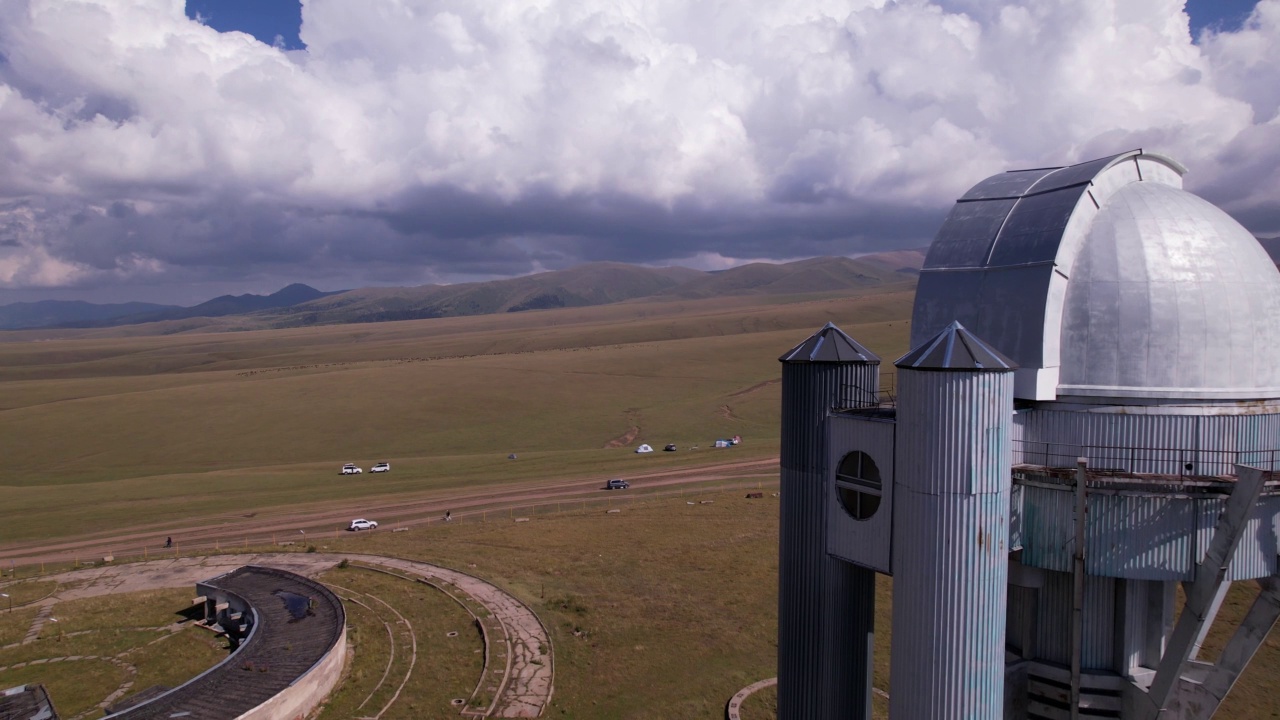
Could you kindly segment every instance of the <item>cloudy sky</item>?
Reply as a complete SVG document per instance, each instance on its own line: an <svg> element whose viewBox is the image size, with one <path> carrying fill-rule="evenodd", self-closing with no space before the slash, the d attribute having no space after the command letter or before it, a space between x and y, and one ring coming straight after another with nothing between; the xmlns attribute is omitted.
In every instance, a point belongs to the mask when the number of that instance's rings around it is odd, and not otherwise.
<svg viewBox="0 0 1280 720"><path fill-rule="evenodd" d="M603 260L718 268L750 260L842 255L927 245L954 198L989 173L1073 162L1139 147L1172 155L1190 168L1186 186L1223 207L1258 235L1280 234L1280 0L1233 2L1183 0L768 0L303 0L300 26L295 3L176 0L5 0L0 5L0 303L48 298L196 303L223 292L269 292L296 280L325 289L486 279Z"/></svg>

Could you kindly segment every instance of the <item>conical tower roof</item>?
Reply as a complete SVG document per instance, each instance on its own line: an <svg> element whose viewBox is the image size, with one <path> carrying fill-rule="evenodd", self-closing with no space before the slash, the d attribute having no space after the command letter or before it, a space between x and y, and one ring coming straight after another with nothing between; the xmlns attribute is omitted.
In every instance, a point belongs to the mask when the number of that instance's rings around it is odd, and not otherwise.
<svg viewBox="0 0 1280 720"><path fill-rule="evenodd" d="M779 361L785 363L852 363L879 364L881 361L879 357L853 339L829 321L824 327L804 341L780 357Z"/></svg>
<svg viewBox="0 0 1280 720"><path fill-rule="evenodd" d="M1010 371L1017 368L1016 364L997 350L966 329L957 321L953 321L950 325L896 361L895 365L900 368L922 370Z"/></svg>

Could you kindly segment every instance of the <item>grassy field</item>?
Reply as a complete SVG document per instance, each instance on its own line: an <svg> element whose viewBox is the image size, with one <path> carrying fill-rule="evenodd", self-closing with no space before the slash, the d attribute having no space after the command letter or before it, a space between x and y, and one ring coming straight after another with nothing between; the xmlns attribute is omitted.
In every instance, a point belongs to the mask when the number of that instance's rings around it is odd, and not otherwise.
<svg viewBox="0 0 1280 720"><path fill-rule="evenodd" d="M178 629L174 624L185 619L177 613L190 605L191 587L123 594L57 603L53 609L57 622L47 622L34 642L18 644L37 613L34 607L7 613L0 624L0 689L30 683L45 683L60 714L65 718L88 712L88 718L101 713L95 707L129 680L133 693L155 685L176 686L226 657L227 644L204 630L187 625Z"/></svg>
<svg viewBox="0 0 1280 720"><path fill-rule="evenodd" d="M779 355L830 319L891 359L905 348L911 293L906 290L843 298L738 298L622 305L479 317L240 333L115 337L104 331L61 331L56 339L36 331L0 334L0 450L7 461L0 494L9 519L2 543L138 528L311 504L535 479L609 476L662 465L710 462L709 454L638 458L630 449L641 442L685 448L737 433L747 439L737 455L767 457L777 453ZM389 459L394 472L374 477L344 478L336 473L343 462L370 463Z"/></svg>
<svg viewBox="0 0 1280 720"><path fill-rule="evenodd" d="M336 720L374 714L386 708L386 718L448 717L459 713L451 703L454 699L469 700L483 669L483 643L467 611L447 595L428 586L353 566L328 572L319 579L336 587L348 611L350 641L354 655L343 685L332 694L318 718Z"/></svg>
<svg viewBox="0 0 1280 720"><path fill-rule="evenodd" d="M6 521L0 547L194 523L233 524L239 519L342 503L390 501L475 487L555 479L600 478L717 462L726 455L687 449L734 433L746 439L733 458L773 457L778 448L780 354L831 320L890 362L906 349L911 292L902 291L849 297L740 298L622 305L479 317L242 333L125 336L104 331L0 333L0 449L7 465L0 486ZM529 523L460 521L398 532L307 538L325 550L379 553L421 559L473 572L514 593L540 613L555 642L556 692L548 716L579 718L719 718L730 695L749 683L776 674L777 499L695 490L712 503L688 505L692 498L632 494L618 497L619 514L605 514L597 502L577 511L535 515ZM112 613L66 603L59 608L60 623L33 645L4 648L0 666L53 655L128 654L140 671L175 682L215 651L186 630L153 645L164 608L106 632ZM50 687L74 707L89 707L121 683L120 669L107 661L20 667L0 673L0 686L51 678ZM1219 715L1245 719L1277 717L1272 677L1280 668L1280 638L1272 636L1236 687ZM388 579L379 579L354 590L384 598L436 636L451 617ZM390 656L376 632L387 612L371 600L351 613L357 651L375 669ZM891 581L881 576L877 589L875 686L889 692ZM437 710L464 683L410 690L388 717L457 717ZM371 669L355 668L325 716L344 717L375 689ZM1250 588L1234 586L1205 652L1213 652L1244 611ZM36 613L30 606L0 617L0 644L20 641ZM389 459L393 473L351 478L336 474L343 461L368 465ZM772 718L775 694L749 700L747 720ZM678 454L634 455L639 442L680 445ZM431 650L440 667L467 669L447 645ZM53 588L34 582L14 586L26 602ZM884 717L888 703L876 696L877 717ZM168 664L168 649L187 660Z"/></svg>
<svg viewBox="0 0 1280 720"><path fill-rule="evenodd" d="M426 560L461 569L497 583L534 608L550 632L555 651L556 691L546 716L589 719L722 718L726 700L745 685L776 674L778 498L710 492L680 497L645 497L634 503L617 497L618 514L595 508L538 516L523 524L504 520L439 524L403 532L348 535L326 543L326 551L381 554ZM388 662L390 641L383 622L397 626L383 600L412 623L420 656L411 680L385 717L458 717L449 699L466 696L474 685L476 640L460 608L425 586L372 573L354 566L329 573L323 578L368 607L347 602L355 657L345 682L322 717L348 717L367 696L375 698L360 713L387 700L392 693L378 685ZM1276 706L1272 678L1280 664L1280 638L1269 637L1219 713L1240 720L1273 718ZM137 628L117 628L111 633L49 635L31 646L11 650L11 660L56 654L127 651L152 636ZM892 693L889 664L892 580L877 577L875 688ZM1244 613L1253 588L1240 582L1231 591L1204 651L1213 658ZM80 601L60 603L56 612L70 628L88 629L109 622L112 612ZM163 592L147 595L136 615L138 624L163 623L172 609L189 603L190 588L181 588L166 603ZM0 673L0 682L62 680L62 673L81 670L55 662L41 673ZM774 695L767 691L744 705L745 720L768 720L774 716ZM887 700L874 696L875 718L887 718ZM118 680L106 665L98 669L103 687ZM407 669L401 655L387 676L398 676ZM402 634L397 634L401 652L407 645Z"/></svg>

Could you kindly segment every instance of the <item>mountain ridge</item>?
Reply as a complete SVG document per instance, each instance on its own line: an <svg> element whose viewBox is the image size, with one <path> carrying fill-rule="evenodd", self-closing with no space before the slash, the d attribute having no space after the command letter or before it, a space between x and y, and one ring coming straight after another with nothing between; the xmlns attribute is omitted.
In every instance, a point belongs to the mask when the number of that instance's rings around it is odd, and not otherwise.
<svg viewBox="0 0 1280 720"><path fill-rule="evenodd" d="M924 262L924 249L873 254L857 258L818 257L777 264L753 263L717 271L705 271L676 266L655 268L618 262L592 262L564 269L511 278L446 285L428 285L413 287L370 287L326 293L296 282L270 295L223 295L192 307L161 306L148 312L66 320L51 325L57 328L100 328L157 323L156 332L190 332L201 328L205 319L236 317L245 320L233 329L282 328L536 311L557 308L593 306L650 299L695 299L742 294L791 295L839 292L913 282ZM0 323L0 329L18 329Z"/></svg>

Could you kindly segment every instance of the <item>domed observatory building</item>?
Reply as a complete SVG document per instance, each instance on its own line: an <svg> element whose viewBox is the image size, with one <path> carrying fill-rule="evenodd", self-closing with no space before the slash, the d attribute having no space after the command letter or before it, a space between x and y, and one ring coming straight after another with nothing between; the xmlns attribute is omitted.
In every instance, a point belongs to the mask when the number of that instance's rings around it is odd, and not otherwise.
<svg viewBox="0 0 1280 720"><path fill-rule="evenodd" d="M1023 695L1028 717L1067 717L1073 704L1098 717L1141 717L1140 708L1154 698L1160 707L1181 696L1179 676L1209 673L1223 684L1227 670L1197 667L1195 654L1208 621L1174 634L1175 584L1204 580L1203 613L1210 622L1230 581L1265 579L1263 590L1274 598L1280 501L1272 487L1246 488L1237 475L1237 464L1275 470L1280 438L1280 273L1255 238L1222 210L1181 188L1182 167L1169 158L1135 151L1066 168L1012 172L987 178L960 199L929 250L913 313L912 345L956 320L1016 361L1012 426L1013 498L1006 648L1010 651L1011 692ZM1213 542L1235 529L1222 582L1209 582L1219 568L1198 568ZM1230 529L1218 529L1227 500L1236 490L1263 491ZM1216 707L1212 682L1187 686L1194 705ZM1179 659L1153 688L1163 659ZM1076 528L1076 503L1083 503L1083 525Z"/></svg>
<svg viewBox="0 0 1280 720"><path fill-rule="evenodd" d="M1280 273L1252 234L1215 206L1181 188L1184 167L1164 156L1135 151L1067 167L1008 172L983 180L959 199L930 248L918 287L912 322L911 353L899 360L898 408L831 409L827 416L826 549L832 558L895 576L892 715L897 720L920 718L1209 718L1280 616L1280 474L1280 314ZM1200 646L1229 585L1248 581L1257 599L1218 657L1201 657ZM877 469L875 513L846 502L851 489L864 488L868 464ZM782 689L789 681L780 662L779 717L789 717ZM865 717L862 705L830 716ZM1185 588L1185 607L1178 611L1177 585ZM992 564L992 547L1006 560Z"/></svg>

